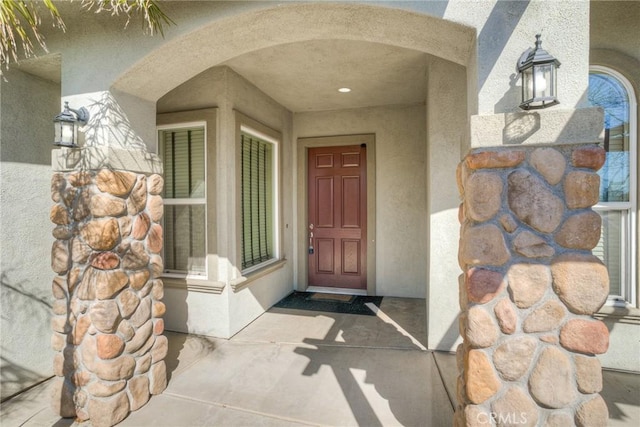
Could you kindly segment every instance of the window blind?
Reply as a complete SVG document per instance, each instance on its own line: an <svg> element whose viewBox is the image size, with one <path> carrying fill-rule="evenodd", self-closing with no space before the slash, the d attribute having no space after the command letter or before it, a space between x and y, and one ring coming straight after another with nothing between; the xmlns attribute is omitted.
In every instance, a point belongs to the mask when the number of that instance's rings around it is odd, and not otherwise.
<svg viewBox="0 0 640 427"><path fill-rule="evenodd" d="M623 217L622 212L613 210L598 212L602 217L601 237L597 245L592 251L593 255L601 259L608 269L610 284L610 295L622 296L624 291L621 278L624 240Z"/></svg>
<svg viewBox="0 0 640 427"><path fill-rule="evenodd" d="M241 196L242 218L242 268L246 269L272 259L274 255L273 244L273 210L274 205L273 196L273 148L272 144L248 134L242 133L241 138Z"/></svg>
<svg viewBox="0 0 640 427"><path fill-rule="evenodd" d="M163 148L162 152L165 168L165 198L175 199L180 198L204 198L205 178L204 137L204 128L187 129L163 131Z"/></svg>

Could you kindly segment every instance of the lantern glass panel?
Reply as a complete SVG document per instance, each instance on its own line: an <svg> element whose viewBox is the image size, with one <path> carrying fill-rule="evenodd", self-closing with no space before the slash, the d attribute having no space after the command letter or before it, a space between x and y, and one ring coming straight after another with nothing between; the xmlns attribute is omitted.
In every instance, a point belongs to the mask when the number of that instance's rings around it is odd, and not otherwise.
<svg viewBox="0 0 640 427"><path fill-rule="evenodd" d="M76 128L75 123L66 121L59 121L55 123L55 129L54 142L56 145L67 146L76 146Z"/></svg>
<svg viewBox="0 0 640 427"><path fill-rule="evenodd" d="M62 123L58 122L54 122L54 144L60 144L62 140Z"/></svg>
<svg viewBox="0 0 640 427"><path fill-rule="evenodd" d="M549 87L551 88L551 92L549 96L557 100L558 95L557 90L557 69L553 64L549 64L550 71L549 76L549 80L548 80L550 83Z"/></svg>
<svg viewBox="0 0 640 427"><path fill-rule="evenodd" d="M535 98L547 98L553 96L553 92L554 85L553 78L552 74L553 66L552 64L543 64L534 66L533 78L534 92Z"/></svg>
<svg viewBox="0 0 640 427"><path fill-rule="evenodd" d="M533 69L532 67L522 70L522 75L523 83L522 87L523 91L523 95L522 99L525 101L531 100L534 96L533 89Z"/></svg>

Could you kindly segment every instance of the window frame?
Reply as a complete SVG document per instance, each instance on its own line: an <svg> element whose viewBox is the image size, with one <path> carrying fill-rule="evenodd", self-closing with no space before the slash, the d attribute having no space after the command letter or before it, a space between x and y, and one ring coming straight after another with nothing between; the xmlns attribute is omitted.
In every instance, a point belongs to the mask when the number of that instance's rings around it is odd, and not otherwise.
<svg viewBox="0 0 640 427"><path fill-rule="evenodd" d="M637 297L636 280L637 269L636 260L637 249L636 240L638 176L638 145L637 100L634 89L629 80L621 73L609 67L598 65L591 65L589 69L589 74L595 73L607 75L617 80L626 92L629 103L629 201L623 202L598 202L592 209L597 212L621 212L621 220L622 234L620 268L622 295L608 295L607 305L623 307L631 306L638 307Z"/></svg>
<svg viewBox="0 0 640 427"><path fill-rule="evenodd" d="M249 275L254 274L272 265L281 261L281 214L280 171L281 165L280 158L282 138L280 133L236 111L236 130L237 178L237 240L237 252L236 257L238 269L243 277ZM242 241L242 184L241 175L242 171L241 152L242 137L243 133L257 138L272 145L272 193L273 197L272 204L273 210L272 214L273 240L273 253L270 259L245 269L242 268L242 254L243 250Z"/></svg>
<svg viewBox="0 0 640 427"><path fill-rule="evenodd" d="M165 161L160 154L161 139L160 136L163 131L190 128L202 127L204 142L203 146L204 174L204 197L198 198L170 198L163 195L163 202L164 206L196 205L204 205L204 228L202 231L204 234L204 271L200 272L195 272L191 270L169 270L164 266L162 276L170 278L181 278L201 280L207 280L209 271L207 259L209 241L208 236L208 208L207 204L208 184L208 158L207 149L208 133L207 122L204 120L192 121L160 125L156 125L156 151L162 159L164 169ZM165 253L166 247L163 243L162 254L163 261L165 258ZM163 229L165 228L164 223L165 217L163 214Z"/></svg>

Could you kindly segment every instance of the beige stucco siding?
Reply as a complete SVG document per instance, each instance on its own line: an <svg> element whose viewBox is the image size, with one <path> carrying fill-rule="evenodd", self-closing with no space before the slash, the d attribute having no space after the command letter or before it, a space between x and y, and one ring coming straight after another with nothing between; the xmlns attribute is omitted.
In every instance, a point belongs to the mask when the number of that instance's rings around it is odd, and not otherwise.
<svg viewBox="0 0 640 427"><path fill-rule="evenodd" d="M563 108L573 108L584 103L587 75L583 72L588 60L589 1L572 2L535 0L528 2L450 0L446 2L379 2L372 6L349 2L340 3L306 2L284 5L274 2L163 2L163 8L178 25L167 28L164 38L143 36L133 24L123 31L124 20L114 20L106 14L81 13L75 5L61 4L61 13L70 17L66 33L45 30L50 51L62 53L67 84L63 85L64 95L95 92L114 86L142 98L156 100L169 90L201 72L243 53L278 44L306 40L331 38L364 40L390 44L425 52L470 67L469 88L471 113L487 114L517 109L518 87L509 78L521 53L533 44L535 32L544 31L545 47L563 62L564 73L559 75ZM81 55L68 40L82 40L84 47ZM129 48L121 50L119 41L124 35ZM92 73L87 73L83 64L92 64Z"/></svg>
<svg viewBox="0 0 640 427"><path fill-rule="evenodd" d="M50 192L51 166L51 152L53 137L52 119L59 111L60 85L14 70L5 73L6 80L0 81L0 106L2 117L0 160L0 287L2 354L1 362L2 378L2 399L52 375L52 363L53 353L50 347L50 320L52 303L50 254L53 238L49 232L54 228L49 219L49 213L52 203Z"/></svg>
<svg viewBox="0 0 640 427"><path fill-rule="evenodd" d="M458 288L458 277L460 273L458 262L458 239L460 227L458 216L458 208L461 198L456 183L455 171L461 156L465 154L460 142L468 140L466 123L468 118L460 105L465 105L466 90L464 85L465 69L458 65L439 59L431 61L427 76L428 87L427 106L428 156L429 172L427 178L429 223L429 278L427 283L428 331L428 347L447 351L454 350L459 339L458 318L459 307Z"/></svg>
<svg viewBox="0 0 640 427"><path fill-rule="evenodd" d="M640 40L636 32L629 29L637 28L640 18L640 2L620 1L590 1L590 49L604 49L614 51L640 61ZM636 69L636 73L640 71Z"/></svg>

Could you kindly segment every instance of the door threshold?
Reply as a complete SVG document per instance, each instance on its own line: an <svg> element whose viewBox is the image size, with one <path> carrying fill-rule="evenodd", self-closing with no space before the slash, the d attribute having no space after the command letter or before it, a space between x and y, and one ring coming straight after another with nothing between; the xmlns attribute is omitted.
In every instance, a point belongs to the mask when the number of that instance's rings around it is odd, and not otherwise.
<svg viewBox="0 0 640 427"><path fill-rule="evenodd" d="M344 288L327 287L315 286L310 286L306 288L306 292L313 292L335 294L354 295L363 296L367 296L367 290Z"/></svg>

